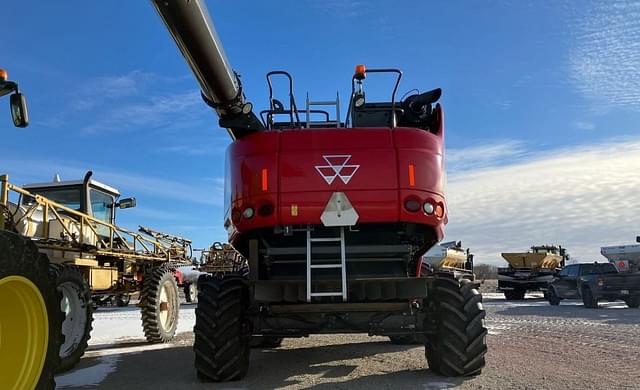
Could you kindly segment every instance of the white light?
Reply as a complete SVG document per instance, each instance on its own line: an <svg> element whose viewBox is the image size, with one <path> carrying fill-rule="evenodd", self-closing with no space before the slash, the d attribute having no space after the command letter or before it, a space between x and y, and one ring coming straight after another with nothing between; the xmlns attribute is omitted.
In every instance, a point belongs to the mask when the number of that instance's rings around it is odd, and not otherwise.
<svg viewBox="0 0 640 390"><path fill-rule="evenodd" d="M434 206L430 203L429 202L425 202L423 205L423 209L425 213L429 215L433 214L434 210Z"/></svg>
<svg viewBox="0 0 640 390"><path fill-rule="evenodd" d="M253 217L254 215L254 209L250 207L247 207L243 212L243 217L247 219L249 219Z"/></svg>

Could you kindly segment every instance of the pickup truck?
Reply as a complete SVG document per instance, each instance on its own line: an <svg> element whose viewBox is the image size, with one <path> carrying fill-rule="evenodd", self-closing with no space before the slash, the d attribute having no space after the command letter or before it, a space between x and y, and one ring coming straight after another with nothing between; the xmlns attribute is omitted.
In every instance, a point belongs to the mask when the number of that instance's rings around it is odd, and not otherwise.
<svg viewBox="0 0 640 390"><path fill-rule="evenodd" d="M640 273L619 273L613 263L596 263L584 263L568 265L561 270L556 278L549 285L546 297L551 305L558 305L562 299L582 299L585 307L590 308L597 308L599 299L608 301L623 300L630 308L638 308L640 304Z"/></svg>

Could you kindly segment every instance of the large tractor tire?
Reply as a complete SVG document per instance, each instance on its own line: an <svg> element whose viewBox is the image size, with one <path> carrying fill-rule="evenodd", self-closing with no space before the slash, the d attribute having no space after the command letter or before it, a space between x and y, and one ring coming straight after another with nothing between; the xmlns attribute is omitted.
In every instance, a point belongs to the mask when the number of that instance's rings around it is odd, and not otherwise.
<svg viewBox="0 0 640 390"><path fill-rule="evenodd" d="M439 375L452 377L476 375L480 374L485 365L485 355L487 351L486 340L487 330L484 325L485 311L482 305L482 296L476 289L474 284L467 280L458 281L448 274L436 274L433 286L433 298L432 302L436 321L436 333L428 337L425 344L425 352L429 368Z"/></svg>
<svg viewBox="0 0 640 390"><path fill-rule="evenodd" d="M52 281L61 295L60 309L66 314L61 329L62 339L64 340L59 347L59 359L57 365L57 372L63 372L72 369L79 361L85 352L92 329L93 315L93 308L90 288L80 269L73 265L50 264Z"/></svg>
<svg viewBox="0 0 640 390"><path fill-rule="evenodd" d="M58 351L60 329L63 315L60 309L60 296L50 282L48 263L45 257L40 255L36 246L28 239L9 231L0 231L0 307L2 311L0 318L0 389L38 389L49 390L55 387L54 374Z"/></svg>
<svg viewBox="0 0 640 390"><path fill-rule="evenodd" d="M245 312L248 305L248 288L245 278L237 275L230 275L220 278L210 275L201 275L198 281L199 296L196 311L196 323L194 328L195 338L194 342L195 360L195 367L199 378L204 381L222 382L242 379L246 375L249 365L251 332L249 323L245 317Z"/></svg>
<svg viewBox="0 0 640 390"><path fill-rule="evenodd" d="M140 302L143 328L146 339L150 342L167 342L173 339L176 333L180 306L179 301L179 290L172 271L167 267L161 266L152 269L145 275L140 296Z"/></svg>

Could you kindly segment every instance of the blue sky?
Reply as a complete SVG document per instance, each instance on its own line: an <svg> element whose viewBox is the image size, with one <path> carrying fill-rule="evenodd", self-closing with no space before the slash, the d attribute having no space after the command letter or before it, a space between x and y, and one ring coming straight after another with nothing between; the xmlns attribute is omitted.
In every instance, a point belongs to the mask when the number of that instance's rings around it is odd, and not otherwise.
<svg viewBox="0 0 640 390"><path fill-rule="evenodd" d="M450 218L446 239L462 240L476 252L480 261L499 263L499 251L524 249L535 243L561 242L580 260L597 259L600 245L630 242L640 231L640 174L640 1L515 1L509 0L396 2L332 0L322 1L242 2L206 1L233 68L241 74L247 96L259 110L267 105L265 73L273 69L288 69L294 76L299 105L308 90L315 99L333 98L337 89L346 103L354 64L363 63L370 67L397 67L405 71L400 93L412 89L444 88ZM218 128L216 116L201 101L196 83L149 1L119 1L9 2L3 7L2 46L0 63L29 97L31 124L26 130L11 127L9 112L0 124L0 171L8 172L17 183L48 181L57 171L65 179L81 178L85 170L93 169L95 178L119 188L124 196L136 195L139 208L122 211L121 223L130 227L140 223L192 238L198 247L226 237L222 225L222 186L224 150L229 141L226 131ZM369 94L386 95L390 89L389 79L369 82Z"/></svg>

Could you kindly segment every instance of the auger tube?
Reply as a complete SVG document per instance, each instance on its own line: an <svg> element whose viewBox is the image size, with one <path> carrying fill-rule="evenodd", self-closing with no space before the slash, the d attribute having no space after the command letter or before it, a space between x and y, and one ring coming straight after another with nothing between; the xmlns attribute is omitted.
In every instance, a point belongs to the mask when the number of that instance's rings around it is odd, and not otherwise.
<svg viewBox="0 0 640 390"><path fill-rule="evenodd" d="M227 128L234 139L240 138L248 133L265 129L252 111L252 105L245 100L239 78L230 65L204 2L200 0L151 0L154 6L177 45L200 85L203 97L206 103L214 108L220 118L220 126Z"/></svg>

